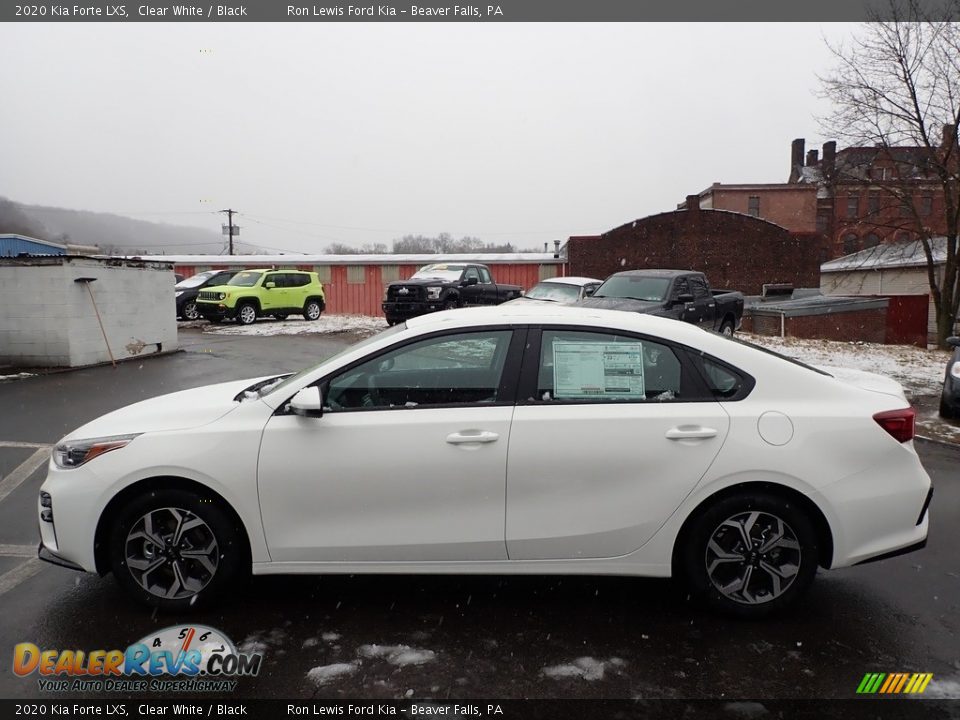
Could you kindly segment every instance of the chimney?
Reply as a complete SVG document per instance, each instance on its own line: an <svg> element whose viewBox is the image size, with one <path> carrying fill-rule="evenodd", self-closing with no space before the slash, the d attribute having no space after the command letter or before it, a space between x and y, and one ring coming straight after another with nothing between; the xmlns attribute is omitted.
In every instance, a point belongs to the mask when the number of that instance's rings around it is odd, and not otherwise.
<svg viewBox="0 0 960 720"><path fill-rule="evenodd" d="M807 151L806 160L806 166L813 166L818 163L819 155L819 151L816 149L812 149Z"/></svg>
<svg viewBox="0 0 960 720"><path fill-rule="evenodd" d="M958 141L957 132L957 126L953 124L945 124L943 127L942 148L946 149L952 145L956 145Z"/></svg>
<svg viewBox="0 0 960 720"><path fill-rule="evenodd" d="M791 178L797 172L796 168L802 166L803 162L805 145L805 139L801 138L792 140L791 151L791 162L790 166Z"/></svg>
<svg viewBox="0 0 960 720"><path fill-rule="evenodd" d="M834 174L835 167L836 145L836 141L829 141L823 144L822 149L823 153L822 168L823 177L828 180L832 178Z"/></svg>
<svg viewBox="0 0 960 720"><path fill-rule="evenodd" d="M685 203L686 210L696 212L700 212L700 199L699 195L687 195Z"/></svg>

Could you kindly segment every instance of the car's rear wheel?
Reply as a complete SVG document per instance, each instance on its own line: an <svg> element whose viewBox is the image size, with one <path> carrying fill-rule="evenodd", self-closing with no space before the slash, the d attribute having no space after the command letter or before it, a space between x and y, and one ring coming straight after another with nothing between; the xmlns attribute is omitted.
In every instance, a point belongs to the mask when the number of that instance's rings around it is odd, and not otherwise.
<svg viewBox="0 0 960 720"><path fill-rule="evenodd" d="M244 303L238 308L236 317L238 322L243 325L249 325L254 323L257 317L257 311L255 306L251 303Z"/></svg>
<svg viewBox="0 0 960 720"><path fill-rule="evenodd" d="M197 320L201 317L195 301L189 301L183 305L182 316L187 320L192 321Z"/></svg>
<svg viewBox="0 0 960 720"><path fill-rule="evenodd" d="M185 490L152 490L132 501L120 511L112 528L109 551L111 567L119 584L141 602L167 610L182 610L209 603L243 573L246 555L242 531L232 517L214 501Z"/></svg>
<svg viewBox="0 0 960 720"><path fill-rule="evenodd" d="M693 592L710 606L726 613L746 618L762 617L778 611L794 602L811 585L819 559L818 539L813 524L801 507L777 495L763 492L749 492L723 498L696 518L682 550L682 571Z"/></svg>
<svg viewBox="0 0 960 720"><path fill-rule="evenodd" d="M310 321L314 321L319 319L322 313L322 308L319 302L315 300L310 300L304 305L303 315L306 320Z"/></svg>
<svg viewBox="0 0 960 720"><path fill-rule="evenodd" d="M733 337L735 329L733 321L728 319L723 321L719 329L719 333L723 335L729 337Z"/></svg>

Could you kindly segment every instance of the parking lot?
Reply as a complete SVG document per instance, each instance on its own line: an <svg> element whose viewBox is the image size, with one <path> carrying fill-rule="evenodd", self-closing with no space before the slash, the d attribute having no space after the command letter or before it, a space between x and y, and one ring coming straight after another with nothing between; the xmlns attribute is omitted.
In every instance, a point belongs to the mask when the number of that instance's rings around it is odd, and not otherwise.
<svg viewBox="0 0 960 720"><path fill-rule="evenodd" d="M930 672L935 676L925 695L960 697L960 572L955 553L960 544L960 455L959 447L917 441L919 453L936 487L928 548L914 554L835 572L821 572L811 591L791 615L750 623L719 618L694 607L670 581L628 578L328 576L254 579L224 605L187 616L158 615L130 602L111 580L47 565L37 560L36 499L51 446L65 433L105 412L154 395L217 382L295 370L335 353L355 338L349 334L246 337L204 335L196 328L180 331L185 353L0 383L0 638L6 657L16 643L30 641L42 648L120 649L155 630L188 620L221 629L239 645L264 652L265 665L258 677L240 680L236 697L471 698L483 697L684 698L849 698L866 672ZM17 678L8 662L0 663L0 697L40 697L35 677Z"/></svg>

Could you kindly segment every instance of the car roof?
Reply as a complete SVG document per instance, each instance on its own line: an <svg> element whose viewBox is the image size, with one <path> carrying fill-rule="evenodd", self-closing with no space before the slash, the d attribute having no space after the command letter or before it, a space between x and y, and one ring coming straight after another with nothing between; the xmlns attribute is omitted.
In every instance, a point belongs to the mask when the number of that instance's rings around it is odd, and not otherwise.
<svg viewBox="0 0 960 720"><path fill-rule="evenodd" d="M703 274L698 271L690 270L664 269L634 269L613 274L616 276L630 276L643 275L657 277L673 277L692 274Z"/></svg>
<svg viewBox="0 0 960 720"><path fill-rule="evenodd" d="M589 283L602 282L602 280L594 278L575 276L564 276L558 277L548 278L541 281L537 284L551 283L577 285L584 285Z"/></svg>

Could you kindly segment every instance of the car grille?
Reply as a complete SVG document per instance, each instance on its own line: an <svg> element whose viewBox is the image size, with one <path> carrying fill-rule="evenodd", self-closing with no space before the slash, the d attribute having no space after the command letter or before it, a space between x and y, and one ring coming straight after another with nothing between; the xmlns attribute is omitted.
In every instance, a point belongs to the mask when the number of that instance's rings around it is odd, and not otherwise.
<svg viewBox="0 0 960 720"><path fill-rule="evenodd" d="M402 285L397 286L389 286L387 294L387 299L391 301L404 302L424 300L425 295L425 288L421 286L411 285L412 286Z"/></svg>
<svg viewBox="0 0 960 720"><path fill-rule="evenodd" d="M219 297L219 293L215 292L207 291L199 291L198 298L202 300L211 300L215 301L220 299Z"/></svg>

